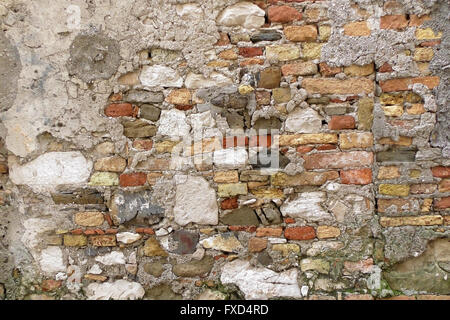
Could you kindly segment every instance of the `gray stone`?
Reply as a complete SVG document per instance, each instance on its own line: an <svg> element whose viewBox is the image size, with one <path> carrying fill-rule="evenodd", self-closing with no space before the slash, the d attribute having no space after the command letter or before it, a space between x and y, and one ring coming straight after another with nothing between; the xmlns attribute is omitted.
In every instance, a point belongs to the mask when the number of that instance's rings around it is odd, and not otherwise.
<svg viewBox="0 0 450 320"><path fill-rule="evenodd" d="M393 149L395 150L384 151L376 153L376 161L379 162L414 162L415 160L416 151L412 150L406 150L396 149L398 150Z"/></svg>
<svg viewBox="0 0 450 320"><path fill-rule="evenodd" d="M199 240L199 236L198 233L189 232L184 230L177 230L172 234L172 238L178 245L177 249L174 252L178 254L191 254L195 252Z"/></svg>
<svg viewBox="0 0 450 320"><path fill-rule="evenodd" d="M245 94L245 96L238 93L228 94L224 94L224 93L214 97L211 101L211 103L216 106L225 108L242 109L246 107L248 103L249 98Z"/></svg>
<svg viewBox="0 0 450 320"><path fill-rule="evenodd" d="M282 222L280 210L275 206L271 204L270 205L257 210L256 209L256 214L257 212L259 218L264 225L278 224Z"/></svg>
<svg viewBox="0 0 450 320"><path fill-rule="evenodd" d="M17 48L13 46L5 34L3 30L0 30L0 100L0 112L7 111L13 104L16 97L18 80L22 67L19 54Z"/></svg>
<svg viewBox="0 0 450 320"><path fill-rule="evenodd" d="M264 41L275 41L281 39L282 37L280 33L274 30L267 30L251 36L251 41L255 43L257 42Z"/></svg>
<svg viewBox="0 0 450 320"><path fill-rule="evenodd" d="M57 193L52 193L51 195L53 200L55 204L104 204L104 199L101 193L94 189L77 189L75 190L70 190L66 191L62 190Z"/></svg>
<svg viewBox="0 0 450 320"><path fill-rule="evenodd" d="M221 218L221 222L227 225L237 225L252 226L259 225L259 222L257 217L254 211L248 207L241 207L243 208L236 209L231 212L232 213L227 214Z"/></svg>
<svg viewBox="0 0 450 320"><path fill-rule="evenodd" d="M252 128L256 130L258 133L261 129L268 130L274 129L278 130L281 129L281 123L280 119L272 117L272 118L267 119L263 118L258 118L260 119L256 120Z"/></svg>
<svg viewBox="0 0 450 320"><path fill-rule="evenodd" d="M86 82L91 82L100 79L108 79L116 72L120 62L119 47L120 49L119 42L100 33L98 34L81 34L76 36L70 48L70 58L67 64L70 75L74 75Z"/></svg>
<svg viewBox="0 0 450 320"><path fill-rule="evenodd" d="M157 121L160 117L161 111L160 109L154 106L147 104L143 104L145 105L140 106L140 117L145 119L153 121Z"/></svg>
<svg viewBox="0 0 450 320"><path fill-rule="evenodd" d="M192 260L186 263L178 264L174 265L172 270L175 275L181 277L195 277L204 275L210 272L214 264L214 258L211 256L205 255L202 260Z"/></svg>
<svg viewBox="0 0 450 320"><path fill-rule="evenodd" d="M231 129L243 129L244 127L244 116L234 111L228 111L224 113L225 118L226 116L227 122L228 124Z"/></svg>
<svg viewBox="0 0 450 320"><path fill-rule="evenodd" d="M115 224L122 224L135 218L139 221L146 221L149 223L157 223L164 214L165 209L157 205L152 204L152 195L150 191L133 192L119 191L112 197L110 209L111 216Z"/></svg>
<svg viewBox="0 0 450 320"><path fill-rule="evenodd" d="M160 103L164 101L164 96L162 92L154 92L139 90L133 90L129 91L125 94L123 99L128 102L135 103Z"/></svg>
<svg viewBox="0 0 450 320"><path fill-rule="evenodd" d="M268 266L268 265L272 264L273 260L271 256L265 251L263 252L258 254L257 259L258 262L260 263L264 266Z"/></svg>

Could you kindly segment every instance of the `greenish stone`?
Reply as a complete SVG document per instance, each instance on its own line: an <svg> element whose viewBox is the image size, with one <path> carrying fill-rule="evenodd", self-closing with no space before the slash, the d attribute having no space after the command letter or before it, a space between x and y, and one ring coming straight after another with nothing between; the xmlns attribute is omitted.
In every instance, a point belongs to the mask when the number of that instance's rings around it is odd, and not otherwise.
<svg viewBox="0 0 450 320"><path fill-rule="evenodd" d="M248 207L241 207L243 208L236 209L234 210L230 213L221 218L222 223L229 225L255 226L260 224L257 217L254 211Z"/></svg>
<svg viewBox="0 0 450 320"><path fill-rule="evenodd" d="M88 184L92 186L112 186L119 185L119 177L117 173L107 172L96 172L91 176L90 180Z"/></svg>
<svg viewBox="0 0 450 320"><path fill-rule="evenodd" d="M146 263L144 266L144 271L149 274L150 274L155 277L160 277L162 274L164 270L164 268L163 263L159 262L154 262L152 263Z"/></svg>
<svg viewBox="0 0 450 320"><path fill-rule="evenodd" d="M310 104L328 104L330 100L330 98L328 97L320 97L318 98L311 98L307 99L307 103Z"/></svg>
<svg viewBox="0 0 450 320"><path fill-rule="evenodd" d="M396 149L398 150L394 150L384 151L376 153L376 161L379 162L414 162L415 160L416 151L412 150L406 150Z"/></svg>
<svg viewBox="0 0 450 320"><path fill-rule="evenodd" d="M178 264L174 265L172 271L174 274L180 277L194 277L203 275L208 274L211 270L214 264L214 258L211 256L205 255L202 260L192 260L186 263Z"/></svg>
<svg viewBox="0 0 450 320"><path fill-rule="evenodd" d="M157 121L160 117L161 111L160 109L154 106L147 104L143 104L145 105L140 106L140 117L145 119L153 121Z"/></svg>
<svg viewBox="0 0 450 320"><path fill-rule="evenodd" d="M147 290L146 293L145 297L150 300L180 300L182 299L182 295L175 293L168 284L161 284L156 286L155 286Z"/></svg>
<svg viewBox="0 0 450 320"><path fill-rule="evenodd" d="M129 138L142 138L154 136L156 133L156 126L150 124L142 120L138 120L134 121L128 121L123 124L124 128L124 135Z"/></svg>
<svg viewBox="0 0 450 320"><path fill-rule="evenodd" d="M302 259L300 263L301 270L304 272L307 271L316 271L320 273L327 274L329 273L330 269L330 263L327 261L323 259Z"/></svg>

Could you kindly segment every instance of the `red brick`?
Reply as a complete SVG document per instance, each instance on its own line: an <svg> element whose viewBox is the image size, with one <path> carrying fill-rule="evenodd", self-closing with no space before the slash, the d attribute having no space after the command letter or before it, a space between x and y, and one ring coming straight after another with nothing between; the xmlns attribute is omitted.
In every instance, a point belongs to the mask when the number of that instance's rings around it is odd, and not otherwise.
<svg viewBox="0 0 450 320"><path fill-rule="evenodd" d="M239 50L239 55L240 55L247 58L252 57L259 56L263 55L263 51L262 48L256 47L240 47Z"/></svg>
<svg viewBox="0 0 450 320"><path fill-rule="evenodd" d="M142 140L137 140L133 141L133 145L132 143L133 148L137 149L138 150L151 150L151 149L153 145L153 141L151 140L144 139Z"/></svg>
<svg viewBox="0 0 450 320"><path fill-rule="evenodd" d="M83 230L81 229L75 229L70 231L71 233L71 234L75 235L79 235L83 233Z"/></svg>
<svg viewBox="0 0 450 320"><path fill-rule="evenodd" d="M276 228L264 227L257 228L256 235L258 237L263 237L267 236L272 237L278 237L282 235L283 231L282 227Z"/></svg>
<svg viewBox="0 0 450 320"><path fill-rule="evenodd" d="M380 17L380 28L383 29L391 29L398 30L406 28L408 24L408 22L405 15L388 15Z"/></svg>
<svg viewBox="0 0 450 320"><path fill-rule="evenodd" d="M221 209L224 210L234 209L238 208L238 204L237 197L232 197L234 198L230 198L224 199L221 203Z"/></svg>
<svg viewBox="0 0 450 320"><path fill-rule="evenodd" d="M291 240L309 240L314 239L316 235L315 230L313 227L309 226L306 226L302 227L296 227L286 228L285 233L285 238Z"/></svg>
<svg viewBox="0 0 450 320"><path fill-rule="evenodd" d="M330 144L323 144L321 145L317 147L316 146L316 150L321 151L328 150L332 150L336 149L336 145Z"/></svg>
<svg viewBox="0 0 450 320"><path fill-rule="evenodd" d="M285 218L284 221L284 223L289 224L295 223L295 219L291 218L287 217L289 218Z"/></svg>
<svg viewBox="0 0 450 320"><path fill-rule="evenodd" d="M308 155L304 155L303 158L305 160L304 164L304 168L308 170L313 169L335 168L337 169L349 167L355 167L370 166L373 162L373 153L364 151L352 151L350 152L328 153L319 153Z"/></svg>
<svg viewBox="0 0 450 320"><path fill-rule="evenodd" d="M344 184L364 185L372 183L372 171L373 170L365 168L367 169L356 169L352 170L342 171L340 173L341 182Z"/></svg>
<svg viewBox="0 0 450 320"><path fill-rule="evenodd" d="M270 147L271 145L271 137L270 135L264 136L260 135L262 136L251 136L249 139L249 147L258 147L256 146L263 147Z"/></svg>
<svg viewBox="0 0 450 320"><path fill-rule="evenodd" d="M312 149L313 151L313 147L309 146L298 146L296 150L297 152L302 153L307 153L311 151Z"/></svg>
<svg viewBox="0 0 450 320"><path fill-rule="evenodd" d="M378 71L382 73L388 72L392 72L393 71L392 67L389 63L385 62L379 69Z"/></svg>
<svg viewBox="0 0 450 320"><path fill-rule="evenodd" d="M151 228L149 228L139 227L134 230L138 233L142 233L146 234L153 235L155 234L154 230Z"/></svg>
<svg viewBox="0 0 450 320"><path fill-rule="evenodd" d="M434 177L442 178L446 178L450 177L450 167L447 167L440 166L436 167L433 167L432 169L432 173Z"/></svg>
<svg viewBox="0 0 450 320"><path fill-rule="evenodd" d="M442 210L445 209L450 208L450 197L447 197L439 199L435 199L434 208L438 210Z"/></svg>
<svg viewBox="0 0 450 320"><path fill-rule="evenodd" d="M342 116L332 116L332 117L328 125L329 129L332 130L353 129L355 128L355 121L354 117L348 115L344 115Z"/></svg>
<svg viewBox="0 0 450 320"><path fill-rule="evenodd" d="M420 46L423 47L431 47L441 44L441 40L430 40L432 41L427 41L420 43Z"/></svg>
<svg viewBox="0 0 450 320"><path fill-rule="evenodd" d="M53 291L61 287L62 281L59 281L51 279L45 279L47 280L43 280L41 284L41 287L44 292Z"/></svg>
<svg viewBox="0 0 450 320"><path fill-rule="evenodd" d="M118 233L119 230L118 229L108 228L110 229L106 229L105 232L107 234L114 234Z"/></svg>
<svg viewBox="0 0 450 320"><path fill-rule="evenodd" d="M332 67L327 64L328 63L322 62L319 65L321 75L326 77L333 76L343 71L341 67Z"/></svg>
<svg viewBox="0 0 450 320"><path fill-rule="evenodd" d="M249 145L248 137L242 136L229 136L223 138L222 147L225 148L244 147Z"/></svg>
<svg viewBox="0 0 450 320"><path fill-rule="evenodd" d="M121 174L119 178L121 187L125 187L140 186L145 184L147 179L147 174L142 172L137 173Z"/></svg>
<svg viewBox="0 0 450 320"><path fill-rule="evenodd" d="M438 86L440 81L439 77L435 76L429 76L427 77L405 78L387 80L385 81L380 81L380 86L383 92L406 91L410 89L408 87L414 85L412 84L420 83L426 86L430 89L432 89L437 86Z"/></svg>
<svg viewBox="0 0 450 320"><path fill-rule="evenodd" d="M186 111L192 109L193 107L193 105L175 105L175 108L182 111Z"/></svg>
<svg viewBox="0 0 450 320"><path fill-rule="evenodd" d="M255 226L240 226L236 225L234 226L228 226L228 229L231 231L242 231L246 232L253 233L256 231L257 227Z"/></svg>
<svg viewBox="0 0 450 320"><path fill-rule="evenodd" d="M271 6L268 10L268 17L270 22L279 22L284 23L299 20L302 18L302 14L295 9L295 8L287 6Z"/></svg>
<svg viewBox="0 0 450 320"><path fill-rule="evenodd" d="M137 107L133 107L132 104L128 103L119 103L115 104L111 104L106 107L104 111L106 116L111 117L116 117L127 116L136 117L139 109Z"/></svg>

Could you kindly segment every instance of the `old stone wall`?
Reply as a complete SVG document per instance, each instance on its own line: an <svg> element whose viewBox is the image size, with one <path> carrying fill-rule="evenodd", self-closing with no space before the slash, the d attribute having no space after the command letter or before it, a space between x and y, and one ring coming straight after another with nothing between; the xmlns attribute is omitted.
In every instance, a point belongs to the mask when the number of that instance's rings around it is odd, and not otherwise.
<svg viewBox="0 0 450 320"><path fill-rule="evenodd" d="M259 1L213 0L35 0L1 0L0 13L0 299L431 299L450 298L450 155L448 102L449 92L449 2L430 0L265 0Z"/></svg>

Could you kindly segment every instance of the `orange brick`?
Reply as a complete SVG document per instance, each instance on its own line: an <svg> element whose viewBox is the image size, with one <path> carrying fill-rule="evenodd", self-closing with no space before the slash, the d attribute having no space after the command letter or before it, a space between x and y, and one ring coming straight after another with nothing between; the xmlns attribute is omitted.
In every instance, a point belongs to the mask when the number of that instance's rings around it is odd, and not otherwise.
<svg viewBox="0 0 450 320"><path fill-rule="evenodd" d="M313 227L309 226L306 226L302 227L294 227L286 228L285 233L285 238L291 240L309 240L314 239L316 235L315 230Z"/></svg>
<svg viewBox="0 0 450 320"><path fill-rule="evenodd" d="M344 26L344 34L347 36L370 36L371 32L366 21L361 21L363 22L355 22L349 23Z"/></svg>
<svg viewBox="0 0 450 320"><path fill-rule="evenodd" d="M408 24L408 22L405 15L385 15L387 16L382 16L380 19L380 28L383 29L389 29L400 30L406 28Z"/></svg>
<svg viewBox="0 0 450 320"><path fill-rule="evenodd" d="M373 153L364 151L350 151L352 152L328 153L319 153L308 155L304 155L303 158L305 160L304 164L304 168L308 170L313 169L335 168L337 169L349 167L355 167L368 166L373 163Z"/></svg>
<svg viewBox="0 0 450 320"><path fill-rule="evenodd" d="M340 172L341 181L344 185L345 184L364 185L372 183L372 170L367 168L365 169L358 169L343 171Z"/></svg>
<svg viewBox="0 0 450 320"><path fill-rule="evenodd" d="M413 84L420 83L426 86L430 89L432 89L437 86L438 86L440 81L439 77L435 76L427 76L429 77L406 78L386 80L387 81L380 81L380 85L383 92L405 91L409 90L409 86L412 86Z"/></svg>

